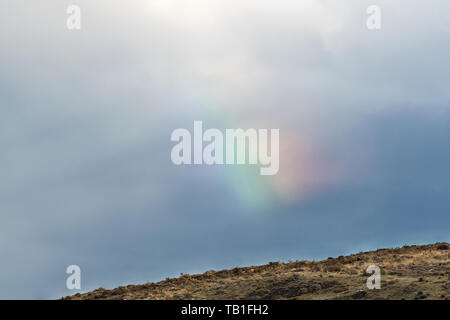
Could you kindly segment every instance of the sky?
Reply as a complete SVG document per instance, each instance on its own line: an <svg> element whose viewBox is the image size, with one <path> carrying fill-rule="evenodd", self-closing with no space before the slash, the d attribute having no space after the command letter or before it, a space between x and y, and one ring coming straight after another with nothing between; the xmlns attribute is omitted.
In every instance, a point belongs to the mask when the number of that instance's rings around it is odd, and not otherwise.
<svg viewBox="0 0 450 320"><path fill-rule="evenodd" d="M387 247L450 241L450 62L450 3L446 0L423 1L239 0L99 0L43 1L3 0L0 5L0 248L0 299L53 299L80 292L66 289L66 267L77 264L81 269L81 292L163 279L189 273L292 260L319 259ZM204 128L278 128L280 132L280 169L275 176L261 176L257 165L175 166L170 159L172 130L180 127L192 131L194 120L202 120ZM81 8L81 30L68 30L66 8L73 3ZM381 30L368 30L366 7L376 4L381 8Z"/></svg>

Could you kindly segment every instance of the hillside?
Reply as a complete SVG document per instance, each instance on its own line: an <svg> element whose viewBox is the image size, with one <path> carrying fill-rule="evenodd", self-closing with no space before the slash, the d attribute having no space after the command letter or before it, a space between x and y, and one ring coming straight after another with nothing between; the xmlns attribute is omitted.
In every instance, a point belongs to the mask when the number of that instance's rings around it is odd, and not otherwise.
<svg viewBox="0 0 450 320"><path fill-rule="evenodd" d="M64 299L238 299L446 299L450 299L450 252L448 243L437 243L437 244L418 246L408 246L392 249L382 249L318 261L300 261L285 263L272 262L266 265L231 269L233 270L210 271L197 275L183 275L178 278L169 279L156 283L150 283L139 285L131 285L110 290L100 288L94 291L63 298ZM368 265L378 265L381 269L381 289L367 290L366 283L368 276L365 272Z"/></svg>

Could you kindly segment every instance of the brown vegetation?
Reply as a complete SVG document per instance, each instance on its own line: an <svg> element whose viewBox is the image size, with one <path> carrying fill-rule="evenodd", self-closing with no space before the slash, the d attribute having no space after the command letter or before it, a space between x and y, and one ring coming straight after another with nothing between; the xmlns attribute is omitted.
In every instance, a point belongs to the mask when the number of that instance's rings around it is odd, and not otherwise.
<svg viewBox="0 0 450 320"><path fill-rule="evenodd" d="M149 299L153 300L164 299L446 299L450 299L450 252L448 243L419 246L408 246L392 249L383 249L319 261L299 261L287 263L272 262L266 265L207 272L196 275L184 275L180 277L159 282L139 285L131 285L110 290L100 289L83 294L78 294L63 299ZM369 265L378 265L381 269L381 289L370 290L365 286L368 276L365 272Z"/></svg>

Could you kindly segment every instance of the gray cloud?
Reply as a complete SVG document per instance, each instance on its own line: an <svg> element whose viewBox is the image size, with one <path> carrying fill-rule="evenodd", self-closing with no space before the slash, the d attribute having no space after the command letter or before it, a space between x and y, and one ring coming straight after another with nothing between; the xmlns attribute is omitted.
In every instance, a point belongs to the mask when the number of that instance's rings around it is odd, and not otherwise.
<svg viewBox="0 0 450 320"><path fill-rule="evenodd" d="M343 5L330 1L229 1L225 2L195 1L190 6L177 1L133 1L78 1L83 11L83 28L78 33L65 30L66 2L42 1L38 4L15 0L0 5L0 149L0 255L0 298L55 298L72 293L65 289L65 268L72 263L82 267L83 290L159 280L168 276L280 260L327 257L361 250L423 242L449 241L449 123L449 57L448 1L435 1L431 4L417 1L381 1L383 25L378 33L365 29L365 9L370 1L351 1ZM177 127L190 127L195 119L202 119L210 127L262 126L281 129L281 145L288 139L300 154L300 141L307 139L313 147L303 158L317 166L307 178L306 195L294 188L288 201L280 197L273 180L247 168L175 167L170 161L170 132ZM284 168L284 175L303 179L298 167ZM329 172L339 172L331 180Z"/></svg>

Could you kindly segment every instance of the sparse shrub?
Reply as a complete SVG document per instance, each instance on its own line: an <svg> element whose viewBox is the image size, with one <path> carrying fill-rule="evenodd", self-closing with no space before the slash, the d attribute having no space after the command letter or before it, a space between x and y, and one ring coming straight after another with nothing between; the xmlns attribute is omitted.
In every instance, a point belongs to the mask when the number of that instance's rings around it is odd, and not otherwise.
<svg viewBox="0 0 450 320"><path fill-rule="evenodd" d="M333 265L328 265L325 269L326 272L339 272L341 271L341 267L337 264Z"/></svg>

